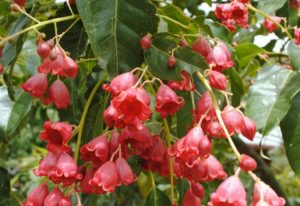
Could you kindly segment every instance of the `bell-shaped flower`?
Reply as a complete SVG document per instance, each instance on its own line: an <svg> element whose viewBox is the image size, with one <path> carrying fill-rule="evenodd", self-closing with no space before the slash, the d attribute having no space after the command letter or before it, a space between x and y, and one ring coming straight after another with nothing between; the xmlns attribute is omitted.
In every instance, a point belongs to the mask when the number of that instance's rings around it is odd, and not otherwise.
<svg viewBox="0 0 300 206"><path fill-rule="evenodd" d="M214 71L212 70L209 75L209 80L210 86L218 90L226 90L227 86L227 80L225 75L217 71Z"/></svg>
<svg viewBox="0 0 300 206"><path fill-rule="evenodd" d="M39 166L38 168L33 170L34 174L37 176L46 176L50 177L50 176L54 170L58 161L60 154L56 154L56 153L49 152L46 156L45 158L40 161Z"/></svg>
<svg viewBox="0 0 300 206"><path fill-rule="evenodd" d="M246 192L243 185L238 176L231 176L228 178L220 184L216 191L217 192L212 193L210 197L210 202L207 204L210 206L245 206L247 205L246 196Z"/></svg>
<svg viewBox="0 0 300 206"><path fill-rule="evenodd" d="M120 157L115 161L115 163L119 177L120 181L125 185L128 185L134 182L135 180L135 176L130 166L124 158Z"/></svg>
<svg viewBox="0 0 300 206"><path fill-rule="evenodd" d="M206 38L202 37L198 37L200 38L197 38L194 42L192 46L192 50L196 52L206 58L209 53L210 53L211 49L210 43L209 42Z"/></svg>
<svg viewBox="0 0 300 206"><path fill-rule="evenodd" d="M201 202L200 198L193 194L192 190L190 189L188 189L185 193L183 199L183 206L201 206Z"/></svg>
<svg viewBox="0 0 300 206"><path fill-rule="evenodd" d="M213 155L209 155L208 157L203 160L202 165L205 170L205 172L202 178L203 181L212 181L216 179L220 180L226 177L227 175L227 174L224 170L223 166L222 165Z"/></svg>
<svg viewBox="0 0 300 206"><path fill-rule="evenodd" d="M155 108L157 112L159 112L162 118L166 118L168 116L173 115L183 106L185 102L183 98L182 97L178 97L176 93L169 87L166 85L161 85L158 90L157 94L156 95L156 101Z"/></svg>
<svg viewBox="0 0 300 206"><path fill-rule="evenodd" d="M44 205L51 206L72 206L71 201L69 197L65 197L63 193L61 192L59 188L55 188L52 192L49 193L44 202Z"/></svg>
<svg viewBox="0 0 300 206"><path fill-rule="evenodd" d="M53 84L49 87L48 94L48 100L50 103L54 103L55 105L58 109L64 109L68 107L70 103L70 94L68 89L65 85L61 80L57 79L56 81L52 83Z"/></svg>
<svg viewBox="0 0 300 206"><path fill-rule="evenodd" d="M223 70L231 67L234 66L234 62L232 61L230 52L229 51L225 45L223 43L219 42L211 51L208 55L207 58L207 62L211 65L213 66L213 70L221 72Z"/></svg>
<svg viewBox="0 0 300 206"><path fill-rule="evenodd" d="M113 192L115 189L115 187L121 185L121 183L118 175L118 171L115 163L111 161L108 161L102 165L95 173L94 176L89 182L90 185L98 187L103 189L103 191L108 192Z"/></svg>
<svg viewBox="0 0 300 206"><path fill-rule="evenodd" d="M93 161L94 164L98 165L101 163L106 161L108 156L109 150L108 142L104 134L93 139L88 143L83 145L80 150L81 155L81 159L85 161Z"/></svg>
<svg viewBox="0 0 300 206"><path fill-rule="evenodd" d="M89 184L90 181L93 177L96 171L94 171L96 170L92 168L88 170L87 170L81 182L80 183L80 192L84 193L85 194L104 194L106 193L103 189L96 186L93 186Z"/></svg>
<svg viewBox="0 0 300 206"><path fill-rule="evenodd" d="M236 109L229 105L227 105L222 112L222 118L227 129L230 135L231 135L235 132L236 133L240 133L242 129L243 122L244 120L242 114Z"/></svg>
<svg viewBox="0 0 300 206"><path fill-rule="evenodd" d="M203 186L199 183L195 183L191 182L191 189L193 194L201 199L205 197L205 190Z"/></svg>
<svg viewBox="0 0 300 206"><path fill-rule="evenodd" d="M191 78L189 74L186 70L181 70L181 74L182 80L178 81L169 81L168 84L169 87L175 90L189 91L193 91L195 89L195 85L191 82Z"/></svg>
<svg viewBox="0 0 300 206"><path fill-rule="evenodd" d="M282 18L277 16L272 16L271 19L273 20L271 20L267 18L264 19L264 21L263 25L266 30L271 33L272 32L276 30L277 29L277 25L273 22L277 22L279 25L282 20Z"/></svg>
<svg viewBox="0 0 300 206"><path fill-rule="evenodd" d="M48 88L48 84L47 75L45 74L36 74L30 78L24 83L21 86L22 89L27 92L32 96L38 98L42 98L45 94L46 93Z"/></svg>
<svg viewBox="0 0 300 206"><path fill-rule="evenodd" d="M33 189L29 194L26 201L21 205L24 206L44 206L44 201L48 194L49 193L48 188L46 184L41 184Z"/></svg>
<svg viewBox="0 0 300 206"><path fill-rule="evenodd" d="M273 189L269 186L262 182L257 182L256 184L255 182L253 193L253 206L258 206L263 203L259 201L262 201L268 204L266 205L273 206L284 206L286 201L285 200L284 198L278 196Z"/></svg>
<svg viewBox="0 0 300 206"><path fill-rule="evenodd" d="M242 171L247 172L252 171L256 169L257 165L256 161L251 157L247 155L243 154L242 154L240 158L240 166L241 170L244 170Z"/></svg>
<svg viewBox="0 0 300 206"><path fill-rule="evenodd" d="M113 98L114 97L118 95L123 91L125 91L132 87L136 83L136 79L132 72L127 72L114 77L109 85L105 84L103 84L102 88L108 92L112 94Z"/></svg>
<svg viewBox="0 0 300 206"><path fill-rule="evenodd" d="M244 115L242 123L241 132L245 137L252 141L254 139L256 132L256 124L249 118L245 116Z"/></svg>

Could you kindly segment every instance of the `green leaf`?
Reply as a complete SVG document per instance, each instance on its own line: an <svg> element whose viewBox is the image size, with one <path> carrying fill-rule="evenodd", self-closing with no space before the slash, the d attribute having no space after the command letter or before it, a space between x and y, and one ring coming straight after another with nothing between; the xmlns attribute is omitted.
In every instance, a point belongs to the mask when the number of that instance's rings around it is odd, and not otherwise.
<svg viewBox="0 0 300 206"><path fill-rule="evenodd" d="M192 123L193 116L192 113L192 108L193 110L192 103L191 92L178 91L177 93L179 97L180 96L184 98L185 102L184 106L176 113L177 119L177 137L180 138L186 134Z"/></svg>
<svg viewBox="0 0 300 206"><path fill-rule="evenodd" d="M208 65L202 56L192 51L191 47L180 47L174 51L174 55L176 58L176 67L171 69L169 68L167 63L173 49L176 48L176 41L166 34L159 34L152 37L152 44L150 48L145 51L145 58L151 72L161 78L165 80L178 80L181 78L180 73L181 69L185 69L191 74L197 71L202 71L208 68Z"/></svg>
<svg viewBox="0 0 300 206"><path fill-rule="evenodd" d="M250 88L250 91L247 99L246 114L255 121L259 130L265 135L273 128L279 124L279 123L284 117L288 111L291 105L291 100L297 93L300 89L300 77L299 73L288 70L283 67L279 66L273 66L271 67L267 67L260 71L254 83Z"/></svg>
<svg viewBox="0 0 300 206"><path fill-rule="evenodd" d="M17 97L15 102L12 102L9 98L8 94L7 89L6 87L0 87L0 109L1 113L0 124L0 142L6 142L8 141L8 137L12 135L17 129L28 114L30 112L32 103L32 97L26 93L25 92L21 92Z"/></svg>
<svg viewBox="0 0 300 206"><path fill-rule="evenodd" d="M217 22L205 21L205 25L207 25L210 29L211 32L213 36L212 36L213 38L216 37L226 42L229 42L231 39L231 34L229 30L227 29L221 24Z"/></svg>
<svg viewBox="0 0 300 206"><path fill-rule="evenodd" d="M280 124L284 142L285 149L290 165L297 175L300 175L300 155L299 151L300 147L300 99L300 93L298 93L293 99L291 108L290 109L285 117Z"/></svg>
<svg viewBox="0 0 300 206"><path fill-rule="evenodd" d="M244 69L240 74L241 77L243 78L247 76L255 77L257 73L260 69L261 67L260 63L257 59L253 59L249 61L247 65Z"/></svg>
<svg viewBox="0 0 300 206"><path fill-rule="evenodd" d="M294 68L298 71L300 71L300 60L299 56L300 52L300 46L295 45L295 44L294 40L290 42L287 49L289 58L290 58L291 63Z"/></svg>
<svg viewBox="0 0 300 206"><path fill-rule="evenodd" d="M179 179L177 184L177 188L179 195L178 201L178 205L182 205L183 198L185 193L189 188L190 186L188 181L184 179Z"/></svg>
<svg viewBox="0 0 300 206"><path fill-rule="evenodd" d="M149 195L148 196L144 205L145 206L171 206L171 202L168 196L160 190L157 188L153 188Z"/></svg>
<svg viewBox="0 0 300 206"><path fill-rule="evenodd" d="M0 201L0 205L3 206L9 206L10 204L10 181L9 176L7 170L1 167L0 168Z"/></svg>
<svg viewBox="0 0 300 206"><path fill-rule="evenodd" d="M106 69L112 77L120 73L128 71L134 67L139 66L143 61L143 52L139 44L140 38L148 33L155 33L157 30L158 19L155 15L156 11L155 6L145 0L77 0L77 6L90 40L94 53L100 60L99 62L101 67Z"/></svg>
<svg viewBox="0 0 300 206"><path fill-rule="evenodd" d="M257 55L257 54L265 52L265 50L257 46L252 43L245 43L243 44L239 44L239 45L235 47L237 58L238 56L239 66L242 67L243 67L247 65L251 59Z"/></svg>
<svg viewBox="0 0 300 206"><path fill-rule="evenodd" d="M275 15L275 13L278 9L282 8L287 1L288 0L260 0L258 4L258 9L259 9L267 13L268 14Z"/></svg>
<svg viewBox="0 0 300 206"><path fill-rule="evenodd" d="M235 69L236 68L232 68L228 70L229 76L230 77L231 91L233 93L232 100L232 105L235 106L239 106L242 98L245 92L244 84L243 81Z"/></svg>

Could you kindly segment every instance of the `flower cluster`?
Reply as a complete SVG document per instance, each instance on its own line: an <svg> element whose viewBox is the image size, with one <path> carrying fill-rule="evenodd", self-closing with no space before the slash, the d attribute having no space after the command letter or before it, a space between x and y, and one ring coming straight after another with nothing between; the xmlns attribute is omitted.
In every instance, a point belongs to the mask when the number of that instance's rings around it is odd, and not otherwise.
<svg viewBox="0 0 300 206"><path fill-rule="evenodd" d="M48 88L48 80L47 75L50 74L60 77L75 78L77 74L78 69L78 65L74 60L67 56L65 52L59 45L55 45L54 41L50 40L46 42L40 39L37 46L37 52L44 62L37 68L39 73L34 75L21 85L22 89L27 92L34 97L42 100L45 104L49 104L53 103L58 109L63 109L67 108L70 103L70 94L68 89L64 83L58 77Z"/></svg>
<svg viewBox="0 0 300 206"><path fill-rule="evenodd" d="M248 28L248 8L244 5L249 1L231 1L233 2L222 4L218 4L216 8L215 13L216 17L220 19L221 20L223 25L228 28L231 32L234 32L236 28L236 24L237 25L243 28Z"/></svg>

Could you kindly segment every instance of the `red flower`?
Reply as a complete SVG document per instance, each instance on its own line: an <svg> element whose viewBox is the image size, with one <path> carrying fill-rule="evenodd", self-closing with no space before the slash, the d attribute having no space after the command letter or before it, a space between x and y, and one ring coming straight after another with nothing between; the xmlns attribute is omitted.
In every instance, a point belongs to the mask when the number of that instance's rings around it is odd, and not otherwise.
<svg viewBox="0 0 300 206"><path fill-rule="evenodd" d="M50 176L55 168L60 154L57 154L50 152L49 151L45 158L40 161L39 168L33 170L34 174L37 176L46 176L50 177Z"/></svg>
<svg viewBox="0 0 300 206"><path fill-rule="evenodd" d="M230 52L224 43L219 42L217 46L216 45L208 55L207 59L208 63L212 65L213 66L213 70L221 72L224 69L226 69L234 66L234 62L231 60L231 56Z"/></svg>
<svg viewBox="0 0 300 206"><path fill-rule="evenodd" d="M191 183L191 189L193 194L201 199L205 197L205 190L203 186L201 184L197 183Z"/></svg>
<svg viewBox="0 0 300 206"><path fill-rule="evenodd" d="M294 32L294 36L295 42L296 45L300 45L300 28L296 28Z"/></svg>
<svg viewBox="0 0 300 206"><path fill-rule="evenodd" d="M120 94L123 91L125 91L132 87L136 83L136 79L134 75L130 72L126 72L126 73L121 74L113 78L109 86L107 84L103 84L102 88L112 94L112 96L116 96Z"/></svg>
<svg viewBox="0 0 300 206"><path fill-rule="evenodd" d="M200 198L194 195L190 189L188 189L185 193L183 199L183 206L201 206L201 202Z"/></svg>
<svg viewBox="0 0 300 206"><path fill-rule="evenodd" d="M215 11L215 15L218 16L216 17L222 20L231 19L232 17L232 5L230 3L226 3L224 4L218 4Z"/></svg>
<svg viewBox="0 0 300 206"><path fill-rule="evenodd" d="M300 6L300 0L290 0L290 6L295 9L298 9Z"/></svg>
<svg viewBox="0 0 300 206"><path fill-rule="evenodd" d="M161 85L158 90L158 91L156 95L156 101L155 108L157 112L159 112L162 118L165 118L170 115L174 115L184 104L184 100L182 97L178 97L176 93L169 87L166 85Z"/></svg>
<svg viewBox="0 0 300 206"><path fill-rule="evenodd" d="M26 1L27 0L13 0L14 2L15 3L19 5L21 7L25 7Z"/></svg>
<svg viewBox="0 0 300 206"><path fill-rule="evenodd" d="M243 154L242 153L240 160L240 166L241 170L244 170L242 171L247 172L252 171L256 169L257 165L256 161L251 157L247 155Z"/></svg>
<svg viewBox="0 0 300 206"><path fill-rule="evenodd" d="M61 192L59 188L55 188L52 192L49 193L44 202L44 205L51 206L72 206L71 201L69 197L65 197L63 193Z"/></svg>
<svg viewBox="0 0 300 206"><path fill-rule="evenodd" d="M152 139L153 139L151 133L147 127L143 126L141 130L137 131L131 131L126 128L121 131L121 133L118 138L119 143L122 144L130 145L134 152L134 153L139 155L140 154L145 150L151 146L153 142Z"/></svg>
<svg viewBox="0 0 300 206"><path fill-rule="evenodd" d="M277 29L277 25L273 22L274 21L277 22L278 24L280 23L282 19L281 17L274 16L270 17L272 18L273 21L272 21L270 19L266 18L265 19L263 25L266 30L271 33L272 32Z"/></svg>
<svg viewBox="0 0 300 206"><path fill-rule="evenodd" d="M47 196L49 192L48 193L48 188L46 184L41 184L33 189L28 196L26 202L23 203L22 206L44 206L44 201Z"/></svg>
<svg viewBox="0 0 300 206"><path fill-rule="evenodd" d="M209 78L209 82L211 86L212 87L219 90L226 90L227 86L227 80L225 75L217 71L213 71L213 69L210 73Z"/></svg>
<svg viewBox="0 0 300 206"><path fill-rule="evenodd" d="M188 165L193 165L194 160L199 157L204 157L209 154L212 148L212 146L210 140L204 135L202 130L201 127L197 126L189 130L188 134L176 142L169 151L170 156L175 157L175 158L183 161Z"/></svg>
<svg viewBox="0 0 300 206"><path fill-rule="evenodd" d="M88 143L83 145L80 150L81 154L81 159L85 161L94 161L92 162L98 165L101 163L106 161L108 156L109 150L108 146L108 142L104 134L93 139Z"/></svg>
<svg viewBox="0 0 300 206"><path fill-rule="evenodd" d="M254 139L256 132L256 124L249 118L244 116L243 118L241 130L241 133L250 140L252 141Z"/></svg>
<svg viewBox="0 0 300 206"><path fill-rule="evenodd" d="M67 108L70 103L70 95L68 89L65 85L61 80L57 79L50 87L48 93L48 101L54 103L57 108L59 109L63 109Z"/></svg>
<svg viewBox="0 0 300 206"><path fill-rule="evenodd" d="M104 194L106 193L103 189L96 186L93 186L89 184L90 180L93 178L95 171L94 169L89 169L91 170L86 171L86 173L84 177L80 183L80 192L84 193L85 194Z"/></svg>
<svg viewBox="0 0 300 206"><path fill-rule="evenodd" d="M27 92L32 96L38 98L42 98L47 91L48 85L47 75L43 74L36 74L30 78L24 83L21 86L22 89Z"/></svg>
<svg viewBox="0 0 300 206"><path fill-rule="evenodd" d="M258 182L254 184L253 199L253 206L258 206L264 202L268 205L271 206L284 206L285 204L285 199L281 197L278 197L278 196L271 187L262 182Z"/></svg>
<svg viewBox="0 0 300 206"><path fill-rule="evenodd" d="M184 70L181 70L181 75L183 79L184 80L178 81L169 81L168 84L169 87L175 90L189 91L193 91L195 89L195 85L191 82L191 80L190 76L188 72Z"/></svg>
<svg viewBox="0 0 300 206"><path fill-rule="evenodd" d="M222 165L213 155L209 155L206 159L203 160L202 165L204 167L205 171L203 178L202 176L203 181L212 181L216 179L220 180L226 177L227 175Z"/></svg>
<svg viewBox="0 0 300 206"><path fill-rule="evenodd" d="M153 141L153 145L149 148L144 151L140 156L144 159L156 162L160 162L160 163L164 160L164 156L166 149L164 144L162 140L157 136L155 137L154 137L152 141Z"/></svg>
<svg viewBox="0 0 300 206"><path fill-rule="evenodd" d="M51 123L51 121L47 121L44 123L44 127L43 129L40 133L40 139L45 141L48 142L47 149L52 152L65 151L69 151L70 147L66 145L71 138L72 132L72 126L67 123L61 122Z"/></svg>
<svg viewBox="0 0 300 206"><path fill-rule="evenodd" d="M218 121L210 121L207 125L207 132L210 137L222 138L226 138L226 136L223 129L221 125Z"/></svg>
<svg viewBox="0 0 300 206"><path fill-rule="evenodd" d="M114 117L114 119L118 121L121 120L126 124L132 124L132 121L136 121L136 119L142 121L144 121L150 118L151 114L150 105L150 98L146 91L142 88L135 88L131 87L131 88L127 90L120 93L120 95L112 99L112 106L116 109L116 113Z"/></svg>
<svg viewBox="0 0 300 206"><path fill-rule="evenodd" d="M130 166L124 158L120 157L115 161L115 163L120 180L123 184L128 185L134 182L135 180L135 176Z"/></svg>
<svg viewBox="0 0 300 206"><path fill-rule="evenodd" d="M119 142L119 135L120 135L117 131L113 131L111 135L111 138L109 142L109 156L112 156L113 154L119 147L121 145L121 146L122 155L120 155L126 159L128 159L130 156L130 152L128 147L126 146L128 145L122 144L122 145Z"/></svg>
<svg viewBox="0 0 300 206"><path fill-rule="evenodd" d="M242 3L238 2L232 2L232 17L239 26L244 28L248 28L248 10L246 6Z"/></svg>
<svg viewBox="0 0 300 206"><path fill-rule="evenodd" d="M49 56L48 57L44 59L43 64L38 67L38 71L41 73L45 73L47 74L51 72L54 75L64 76L66 77L75 78L77 74L78 70L78 66L76 62L72 59L66 55L62 48L55 46L51 51Z"/></svg>
<svg viewBox="0 0 300 206"><path fill-rule="evenodd" d="M206 58L209 53L210 53L211 49L211 48L210 44L208 40L202 37L198 37L200 38L197 38L194 42L192 46L192 50L196 52Z"/></svg>
<svg viewBox="0 0 300 206"><path fill-rule="evenodd" d="M244 188L240 180L237 176L232 176L228 178L223 182L221 184L218 188L216 192L215 192L210 196L210 200L212 200L207 204L210 206L246 206L247 204L246 197L246 193Z"/></svg>
<svg viewBox="0 0 300 206"><path fill-rule="evenodd" d="M68 186L72 184L75 180L78 180L82 178L81 176L82 175L77 173L78 169L77 165L73 158L68 154L66 153L64 153L60 155L55 168L52 172L50 176L50 178L53 182L57 184L62 183L63 186Z"/></svg>
<svg viewBox="0 0 300 206"><path fill-rule="evenodd" d="M116 165L114 162L110 161L104 163L95 173L93 178L89 181L89 183L91 186L95 186L100 188L104 190L102 191L109 192L113 192L115 189L115 187L121 185L118 174Z"/></svg>
<svg viewBox="0 0 300 206"><path fill-rule="evenodd" d="M149 34L145 35L145 36L141 38L140 42L140 46L144 49L149 49L151 46L151 36L152 35Z"/></svg>
<svg viewBox="0 0 300 206"><path fill-rule="evenodd" d="M229 133L231 136L234 132L236 133L240 133L242 128L243 122L243 117L241 113L236 109L229 105L225 107L222 113L222 118Z"/></svg>

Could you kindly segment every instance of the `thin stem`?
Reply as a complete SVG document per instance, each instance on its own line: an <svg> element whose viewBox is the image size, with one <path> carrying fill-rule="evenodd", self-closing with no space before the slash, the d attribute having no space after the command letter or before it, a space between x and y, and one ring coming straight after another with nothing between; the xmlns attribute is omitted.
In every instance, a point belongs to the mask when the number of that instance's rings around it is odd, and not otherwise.
<svg viewBox="0 0 300 206"><path fill-rule="evenodd" d="M174 19L164 15L160 14L159 16L162 18L172 22L172 23L176 24L181 27L185 29L189 29L189 27L181 23Z"/></svg>
<svg viewBox="0 0 300 206"><path fill-rule="evenodd" d="M81 19L77 18L65 31L58 35L59 40L68 32L72 29L75 24Z"/></svg>
<svg viewBox="0 0 300 206"><path fill-rule="evenodd" d="M251 10L260 15L271 21L285 33L287 34L285 35L287 35L289 39L293 39L293 38L289 32L287 28L286 28L276 21L270 16L262 11L254 7L250 4L246 4L247 8L250 10Z"/></svg>
<svg viewBox="0 0 300 206"><path fill-rule="evenodd" d="M116 151L114 151L114 152L111 156L110 161L113 161L116 154L118 154L121 150L121 146L120 143Z"/></svg>
<svg viewBox="0 0 300 206"><path fill-rule="evenodd" d="M104 80L105 80L107 76L107 72L97 83L93 89L88 99L86 104L82 115L81 118L80 122L78 126L78 137L76 147L75 154L74 158L76 162L78 161L79 153L81 142L83 130L85 122L86 117L90 106L93 99L97 91L101 85Z"/></svg>
<svg viewBox="0 0 300 206"><path fill-rule="evenodd" d="M82 63L90 61L98 61L98 58L90 58L86 59L81 59L76 62L78 63Z"/></svg>
<svg viewBox="0 0 300 206"><path fill-rule="evenodd" d="M218 102L209 84L203 75L199 72L195 73L204 85L207 90L210 94L212 101L213 105L215 109L218 120L220 123L223 129L227 139L235 155L240 162L240 160L241 154L240 154L235 145L228 131L222 118L220 109L218 103ZM248 172L248 173L252 178L255 182L260 181L260 179L252 172Z"/></svg>
<svg viewBox="0 0 300 206"><path fill-rule="evenodd" d="M55 35L56 45L59 43L58 32L57 24L55 21L54 26Z"/></svg>
<svg viewBox="0 0 300 206"><path fill-rule="evenodd" d="M66 3L68 7L68 8L70 11L73 16L74 14L74 13L69 2L69 0L67 0Z"/></svg>
<svg viewBox="0 0 300 206"><path fill-rule="evenodd" d="M192 107L194 111L196 109L195 102L194 93L192 90L190 93L192 102Z"/></svg>
<svg viewBox="0 0 300 206"><path fill-rule="evenodd" d="M149 171L151 179L152 186L155 187L156 186L154 176L153 178L153 173L150 171Z"/></svg>
<svg viewBox="0 0 300 206"><path fill-rule="evenodd" d="M170 176L171 192L171 196L172 202L173 202L175 198L174 189L174 168L173 161L170 157L169 159L169 164ZM165 130L166 136L167 146L170 147L171 145L171 135L167 120L165 119L163 119L163 122Z"/></svg>
<svg viewBox="0 0 300 206"><path fill-rule="evenodd" d="M29 18L37 23L39 23L41 22L26 12L25 10L18 6L18 11L20 12Z"/></svg>
<svg viewBox="0 0 300 206"><path fill-rule="evenodd" d="M14 38L20 35L30 31L44 26L49 24L56 23L69 20L76 18L79 18L78 15L71 15L73 16L69 16L58 18L53 19L41 22L26 28L22 30L4 38L0 40L0 45L9 40L10 39Z"/></svg>
<svg viewBox="0 0 300 206"><path fill-rule="evenodd" d="M148 66L146 66L143 70L143 71L139 79L134 86L135 87L137 87L140 83L142 81L143 77L145 74L148 68Z"/></svg>

